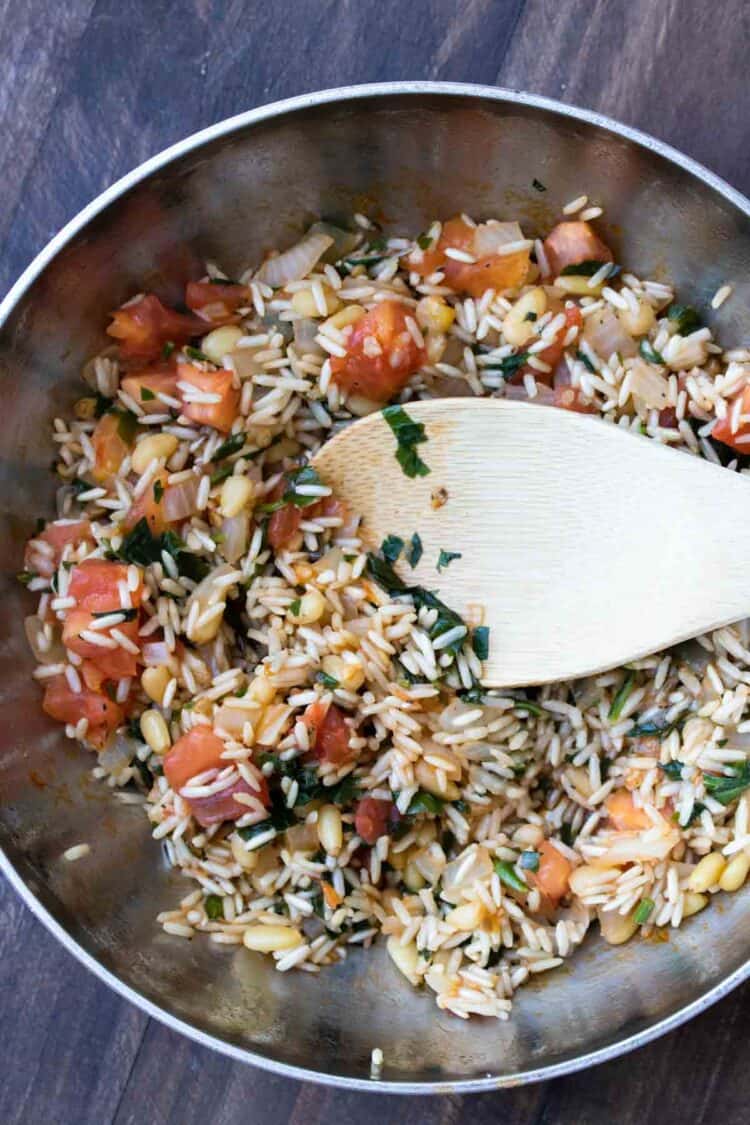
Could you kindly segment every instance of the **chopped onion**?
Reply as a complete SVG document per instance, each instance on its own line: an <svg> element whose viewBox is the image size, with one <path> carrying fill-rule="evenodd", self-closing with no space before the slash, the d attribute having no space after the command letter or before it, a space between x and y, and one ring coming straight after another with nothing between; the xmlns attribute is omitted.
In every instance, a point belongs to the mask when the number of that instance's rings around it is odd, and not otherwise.
<svg viewBox="0 0 750 1125"><path fill-rule="evenodd" d="M221 553L228 562L232 563L238 560L247 551L250 518L248 512L242 512L235 516L225 518L221 526L221 531L223 538L221 545Z"/></svg>
<svg viewBox="0 0 750 1125"><path fill-rule="evenodd" d="M479 258L496 254L501 247L510 243L523 240L524 236L520 226L517 222L501 222L492 220L477 227L474 238L474 254Z"/></svg>
<svg viewBox="0 0 750 1125"><path fill-rule="evenodd" d="M141 650L145 666L152 666L169 665L172 655L168 647L164 641L146 641L142 646Z"/></svg>
<svg viewBox="0 0 750 1125"><path fill-rule="evenodd" d="M218 707L214 715L214 726L224 731L236 740L241 741L245 723L257 718L260 706L253 710L247 708L234 706L229 702Z"/></svg>
<svg viewBox="0 0 750 1125"><path fill-rule="evenodd" d="M445 868L443 875L443 882L441 897L452 904L460 902L463 896L463 891L472 887L474 883L488 880L492 876L493 870L490 854L483 845L472 845ZM456 877L460 875L460 882ZM469 863L469 854L472 858Z"/></svg>
<svg viewBox="0 0 750 1125"><path fill-rule="evenodd" d="M332 239L332 245L322 256L324 261L332 264L351 253L360 244L362 234L344 229L327 222L320 221L312 224L307 233L308 236L313 234L327 236Z"/></svg>
<svg viewBox="0 0 750 1125"><path fill-rule="evenodd" d="M317 321L306 318L295 320L293 325L295 346L300 355L306 354L323 355L326 351L315 341L320 327Z"/></svg>
<svg viewBox="0 0 750 1125"><path fill-rule="evenodd" d="M198 476L194 475L176 484L166 488L163 498L163 513L167 522L177 522L185 519L197 511L197 496L200 482Z"/></svg>
<svg viewBox="0 0 750 1125"><path fill-rule="evenodd" d="M98 762L107 772L116 777L130 764L136 755L137 743L132 739L117 732L99 756Z"/></svg>
<svg viewBox="0 0 750 1125"><path fill-rule="evenodd" d="M299 242L279 255L265 261L256 274L254 280L265 283L275 289L282 287L293 281L301 280L309 273L329 247L333 245L334 240L329 235L314 233L306 236Z"/></svg>
<svg viewBox="0 0 750 1125"><path fill-rule="evenodd" d="M59 637L53 631L53 638L48 648L43 648L44 624L41 618L36 615L30 615L25 618L24 627L28 643L37 662L41 664L54 664L62 662L66 659L65 650Z"/></svg>
<svg viewBox="0 0 750 1125"><path fill-rule="evenodd" d="M615 352L624 358L635 356L637 350L635 341L625 330L620 320L611 308L605 307L588 316L585 320L583 335L584 339L592 349L602 360L607 361Z"/></svg>
<svg viewBox="0 0 750 1125"><path fill-rule="evenodd" d="M660 410L666 407L669 401L667 379L651 365L636 357L630 369L631 379L630 388L633 398L648 408L654 408Z"/></svg>

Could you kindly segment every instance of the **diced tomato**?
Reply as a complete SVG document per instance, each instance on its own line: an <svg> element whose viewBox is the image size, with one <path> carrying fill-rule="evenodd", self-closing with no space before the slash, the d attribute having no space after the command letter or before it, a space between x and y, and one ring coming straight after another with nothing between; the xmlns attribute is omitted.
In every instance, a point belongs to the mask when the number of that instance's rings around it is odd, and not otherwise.
<svg viewBox="0 0 750 1125"><path fill-rule="evenodd" d="M587 414L598 413L596 406L594 404L583 401L583 397L580 389L569 386L554 388L552 405L558 408L574 412Z"/></svg>
<svg viewBox="0 0 750 1125"><path fill-rule="evenodd" d="M235 794L249 794L259 799L267 809L270 803L265 780L259 784L259 788L252 787L242 777L226 788L210 796L189 798L188 803L192 814L201 826L207 827L214 824L237 819L250 811L248 806L235 800Z"/></svg>
<svg viewBox="0 0 750 1125"><path fill-rule="evenodd" d="M51 577L59 565L65 547L69 544L75 545L94 542L91 526L88 520L65 520L48 523L43 531L33 537L26 546L24 558L24 565L26 569L44 577ZM54 555L49 555L33 546L38 539L53 547Z"/></svg>
<svg viewBox="0 0 750 1125"><path fill-rule="evenodd" d="M588 222L580 221L564 221L556 225L544 241L544 250L552 276L558 276L563 269L588 261L605 262L613 262L613 254L609 246L600 239Z"/></svg>
<svg viewBox="0 0 750 1125"><path fill-rule="evenodd" d="M530 873L530 880L554 905L568 892L569 878L573 868L569 860L549 841L545 840L539 848L540 857L538 870Z"/></svg>
<svg viewBox="0 0 750 1125"><path fill-rule="evenodd" d="M139 404L145 414L158 413L164 413L168 408L156 395L165 394L172 398L177 399L177 374L176 367L165 365L126 375L122 380L121 387L135 402Z"/></svg>
<svg viewBox="0 0 750 1125"><path fill-rule="evenodd" d="M529 364L524 364L508 381L516 384L521 383L525 374L532 374L536 382L551 385L555 368L561 360L565 347L565 340L570 327L575 326L580 330L583 325L583 319L580 309L574 305L570 305L565 308L565 321L549 345L536 354L536 358L540 360L550 368L549 372L543 372Z"/></svg>
<svg viewBox="0 0 750 1125"><path fill-rule="evenodd" d="M346 347L346 356L331 356L332 377L344 390L378 402L386 402L400 392L414 373L426 362L426 351L417 345L406 325L408 309L397 300L386 300L375 306L353 326Z"/></svg>
<svg viewBox="0 0 750 1125"><path fill-rule="evenodd" d="M79 693L73 692L68 683L66 677L63 675L46 680L43 708L48 715L60 722L76 724L83 716L90 722L86 738L95 746L104 746L108 737L123 721L123 713L120 707L105 695L85 688Z"/></svg>
<svg viewBox="0 0 750 1125"><path fill-rule="evenodd" d="M118 679L135 676L137 670L139 657L119 645L115 648L98 645L82 637L80 633L90 630L97 618L92 612L79 609L70 609L67 613L63 629L62 639L64 646L96 666L104 679ZM136 619L120 623L116 628L134 644L138 645L138 635L139 623ZM103 630L101 635L109 637L109 630Z"/></svg>
<svg viewBox="0 0 750 1125"><path fill-rule="evenodd" d="M369 797L364 797L358 803L355 814L355 831L366 844L374 845L379 837L387 833L390 814L393 806L390 801Z"/></svg>
<svg viewBox="0 0 750 1125"><path fill-rule="evenodd" d="M302 510L292 503L289 503L273 512L269 519L267 530L268 542L275 551L288 547L298 534L302 516ZM281 499L288 487L287 477L282 477L268 494L266 501L271 503Z"/></svg>
<svg viewBox="0 0 750 1125"><path fill-rule="evenodd" d="M677 413L675 407L667 407L660 410L658 418L659 426L666 429L675 429L678 425Z"/></svg>
<svg viewBox="0 0 750 1125"><path fill-rule="evenodd" d="M179 313L163 304L154 294L148 294L114 312L112 322L107 329L107 333L119 341L121 354L125 358L136 358L146 360L157 359L168 341L178 346L187 342L191 337L203 334L206 327L205 322L196 317Z"/></svg>
<svg viewBox="0 0 750 1125"><path fill-rule="evenodd" d="M185 402L184 392L177 388L183 403L182 413L192 421L210 426L224 433L229 433L239 410L240 391L233 386L233 372L226 370L204 371L191 364L178 364L178 381L189 385L200 391L218 396L218 401L209 403Z"/></svg>
<svg viewBox="0 0 750 1125"><path fill-rule="evenodd" d="M171 787L176 792L183 788L192 777L214 768L222 768L229 764L223 760L221 756L225 748L225 743L207 726L202 724L193 728L174 743L164 759L164 772Z"/></svg>
<svg viewBox="0 0 750 1125"><path fill-rule="evenodd" d="M95 692L101 692L101 690L106 678L101 669L97 665L90 661L84 660L78 670L87 688Z"/></svg>
<svg viewBox="0 0 750 1125"><path fill-rule="evenodd" d="M97 483L106 483L116 475L130 448L130 444L123 437L122 415L115 413L106 413L99 419L91 438L95 455L95 460L92 475Z"/></svg>
<svg viewBox="0 0 750 1125"><path fill-rule="evenodd" d="M189 282L186 288L186 303L188 307L197 312L214 324L220 323L226 324L237 320L236 312L238 308L245 306L250 302L250 290L245 286L233 283L224 284L216 282Z"/></svg>
<svg viewBox="0 0 750 1125"><path fill-rule="evenodd" d="M735 432L732 432L732 420L736 407L737 399L741 397L740 420L746 416L750 419L750 386L746 386L729 404L726 416L716 422L711 432L711 437L734 449L739 453L750 454L750 421L740 421Z"/></svg>
<svg viewBox="0 0 750 1125"><path fill-rule="evenodd" d="M138 523L140 519L145 518L153 534L158 535L165 531L168 525L163 508L163 498L167 488L168 473L161 469L154 477L150 484L132 504L127 513L124 523L125 530L130 530Z"/></svg>
<svg viewBox="0 0 750 1125"><path fill-rule="evenodd" d="M336 764L341 764L349 758L351 753L349 745L350 729L345 719L345 713L336 705L316 701L308 706L303 716L303 721L308 729L310 742L314 756L319 760Z"/></svg>
<svg viewBox="0 0 750 1125"><path fill-rule="evenodd" d="M415 264L409 263L409 268L425 277L438 269L443 269L446 284L456 292L462 292L478 298L489 288L499 290L518 287L525 282L529 268L529 253L525 250L506 255L493 254L484 256L473 263L461 262L447 256L445 250L452 249L473 253L476 230L459 217L454 217L443 224L441 236L435 248L424 252L421 262Z"/></svg>
<svg viewBox="0 0 750 1125"><path fill-rule="evenodd" d="M78 609L85 609L91 612L116 611L121 608L121 604L118 586L119 581L128 584L128 564L100 559L87 559L73 568L67 593L76 599ZM141 579L136 589L130 591L132 607L139 607L143 593L143 584Z"/></svg>
<svg viewBox="0 0 750 1125"><path fill-rule="evenodd" d="M625 789L620 789L615 791L606 799L605 804L609 817L617 830L624 831L638 831L652 826L652 821L643 809L635 805L631 793Z"/></svg>

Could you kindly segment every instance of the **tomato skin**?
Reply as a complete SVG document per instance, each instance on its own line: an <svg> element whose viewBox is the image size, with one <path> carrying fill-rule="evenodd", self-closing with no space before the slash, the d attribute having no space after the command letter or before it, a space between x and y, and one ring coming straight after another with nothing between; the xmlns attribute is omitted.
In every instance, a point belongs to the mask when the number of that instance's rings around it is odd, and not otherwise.
<svg viewBox="0 0 750 1125"><path fill-rule="evenodd" d="M426 351L416 344L406 325L407 309L397 300L385 300L366 313L353 327L348 340L346 356L331 356L331 370L333 379L346 392L361 395L373 401L386 402L400 392L414 373L426 362ZM368 350L380 349L377 354L369 355Z"/></svg>
<svg viewBox="0 0 750 1125"><path fill-rule="evenodd" d="M155 396L162 393L177 399L177 373L174 367L163 366L129 374L122 379L121 387L141 408L145 414L164 413L167 409L166 405L159 399L155 397L149 399L148 394ZM146 399L142 393L145 389L147 393Z"/></svg>
<svg viewBox="0 0 750 1125"><path fill-rule="evenodd" d="M91 438L95 456L95 460L92 475L97 483L106 483L116 475L124 459L129 451L130 447L123 439L119 432L121 419L117 413L109 413L103 415L99 420L94 430Z"/></svg>
<svg viewBox="0 0 750 1125"><path fill-rule="evenodd" d="M226 370L204 371L190 364L178 364L178 381L188 384L200 391L206 392L220 396L220 401L212 403L185 402L184 393L178 386L178 392L182 402L182 413L192 421L213 427L221 432L229 433L239 411L240 391L233 386L233 372Z"/></svg>
<svg viewBox="0 0 750 1125"><path fill-rule="evenodd" d="M166 306L154 294L146 294L136 301L118 309L112 315L112 322L107 329L107 333L119 342L121 355L126 359L154 360L160 356L165 344L172 343L178 346L185 344L191 337L205 333L205 322L196 317L182 314Z"/></svg>
<svg viewBox="0 0 750 1125"><path fill-rule="evenodd" d="M128 511L123 524L126 530L130 530L138 523L141 518L145 518L151 531L156 536L167 530L168 524L163 511L163 496L167 488L168 474L163 469L155 474L152 481L136 500L131 505ZM160 500L156 499L157 486L161 486Z"/></svg>
<svg viewBox="0 0 750 1125"><path fill-rule="evenodd" d="M46 681L43 709L48 715L59 722L76 724L83 716L89 720L89 727L86 737L94 746L103 747L109 736L123 721L122 709L105 695L84 687L80 693L73 692L68 683L66 677L62 675Z"/></svg>
<svg viewBox="0 0 750 1125"><path fill-rule="evenodd" d="M248 304L250 300L250 291L247 287L237 284L222 284L204 281L187 283L185 302L190 309L200 313L212 324L226 324L240 319L235 315L237 309Z"/></svg>
<svg viewBox="0 0 750 1125"><path fill-rule="evenodd" d="M345 713L336 704L317 701L308 706L303 716L303 721L308 728L313 755L319 760L340 765L352 755L349 745L350 729L345 719Z"/></svg>
<svg viewBox="0 0 750 1125"><path fill-rule="evenodd" d="M82 543L93 544L94 540L89 520L79 520L77 521L55 521L50 523L25 546L24 565L26 570L32 571L44 577L51 577L59 565L65 547L69 544L76 545ZM40 552L32 546L33 540L41 540L49 544L54 549L54 554L50 556Z"/></svg>
<svg viewBox="0 0 750 1125"><path fill-rule="evenodd" d="M93 612L115 612L121 608L118 583L123 581L127 586L128 564L100 559L87 559L75 567L71 572L68 594L76 599L78 609L83 609ZM129 592L133 607L139 607L143 593L143 584L141 579L136 589Z"/></svg>
<svg viewBox="0 0 750 1125"><path fill-rule="evenodd" d="M392 802L385 800L369 797L364 797L358 803L355 815L355 829L358 835L366 844L374 845L379 837L386 834L388 830L388 824L392 807Z"/></svg>
<svg viewBox="0 0 750 1125"><path fill-rule="evenodd" d="M610 819L618 831L638 831L652 827L652 822L645 811L635 805L631 793L623 788L612 793L605 801L605 806Z"/></svg>
<svg viewBox="0 0 750 1125"><path fill-rule="evenodd" d="M543 243L545 255L549 264L551 276L558 276L563 269L588 261L613 262L613 254L608 245L601 240L588 222L571 220L561 222L554 227Z"/></svg>
<svg viewBox="0 0 750 1125"><path fill-rule="evenodd" d="M558 903L568 891L570 875L573 869L569 860L549 841L545 839L539 849L540 856L538 871L530 873L530 881L540 890L543 895L554 904Z"/></svg>
<svg viewBox="0 0 750 1125"><path fill-rule="evenodd" d="M750 453L750 423L741 421L736 431L732 433L731 422L735 404L740 396L742 400L742 405L740 409L740 415L750 415L750 386L743 389L730 403L725 417L716 422L711 432L711 437L734 449L740 453L746 454Z"/></svg>

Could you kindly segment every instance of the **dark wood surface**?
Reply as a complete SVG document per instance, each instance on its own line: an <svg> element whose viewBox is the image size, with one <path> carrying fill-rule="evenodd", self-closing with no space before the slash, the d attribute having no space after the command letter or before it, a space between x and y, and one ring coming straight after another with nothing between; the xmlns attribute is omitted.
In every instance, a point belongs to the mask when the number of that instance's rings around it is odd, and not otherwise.
<svg viewBox="0 0 750 1125"><path fill-rule="evenodd" d="M358 82L413 78L470 81L527 89L599 110L658 135L702 161L744 191L750 191L748 152L750 7L741 0L508 0L271 0L64 0L0 0L0 183L1 293L53 234L99 191L144 159L196 129L263 102L309 90ZM3 1047L0 1122L41 1125L268 1122L323 1123L425 1122L524 1125L665 1125L750 1121L750 1079L744 1060L750 1035L750 984L687 1026L634 1054L575 1076L527 1088L466 1098L395 1098L349 1094L279 1078L232 1062L168 1031L121 1000L63 951L4 884L0 888L0 1041Z"/></svg>

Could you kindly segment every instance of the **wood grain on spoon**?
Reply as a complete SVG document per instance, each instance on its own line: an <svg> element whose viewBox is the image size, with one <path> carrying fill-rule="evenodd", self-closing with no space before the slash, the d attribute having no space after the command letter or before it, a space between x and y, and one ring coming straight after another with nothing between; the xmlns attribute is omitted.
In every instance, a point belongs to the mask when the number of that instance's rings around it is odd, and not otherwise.
<svg viewBox="0 0 750 1125"><path fill-rule="evenodd" d="M750 608L750 497L747 481L721 468L585 415L513 401L459 398L409 403L409 417L424 424L428 440L417 448L431 472L425 477L407 478L396 459L396 439L380 413L370 415L335 435L313 460L324 480L363 518L362 540L374 550L389 533L407 540L418 531L425 551L414 570L401 560L396 568L406 581L428 587L470 623L490 625L490 650L483 681L487 686L506 687L571 678L620 665L748 615ZM440 573L435 568L441 549L462 554Z"/></svg>

